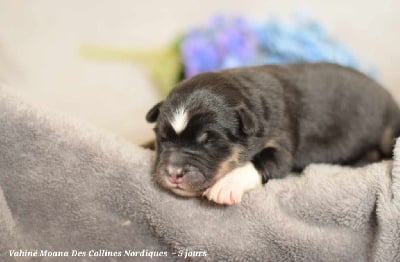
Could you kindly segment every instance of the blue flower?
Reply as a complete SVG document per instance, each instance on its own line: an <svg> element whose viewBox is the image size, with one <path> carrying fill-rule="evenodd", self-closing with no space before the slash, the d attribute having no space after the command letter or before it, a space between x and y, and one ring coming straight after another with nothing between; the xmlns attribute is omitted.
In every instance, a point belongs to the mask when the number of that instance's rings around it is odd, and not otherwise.
<svg viewBox="0 0 400 262"><path fill-rule="evenodd" d="M277 64L301 62L332 62L362 70L363 68L351 52L344 45L339 43L329 36L321 24L302 18L289 23L276 19L272 19L262 23L256 23L241 17L214 16L207 27L195 29L186 34L181 45L181 54L185 70L185 76L189 77L203 72L214 71L235 67L265 64Z"/></svg>

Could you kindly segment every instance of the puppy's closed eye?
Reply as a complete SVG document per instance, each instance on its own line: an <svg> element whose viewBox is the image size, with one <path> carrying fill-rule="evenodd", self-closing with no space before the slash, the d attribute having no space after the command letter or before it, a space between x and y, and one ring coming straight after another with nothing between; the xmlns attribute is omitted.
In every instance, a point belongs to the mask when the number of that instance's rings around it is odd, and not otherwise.
<svg viewBox="0 0 400 262"><path fill-rule="evenodd" d="M204 132L200 133L196 138L196 142L199 144L203 144L206 143L209 137L209 136L208 132Z"/></svg>
<svg viewBox="0 0 400 262"><path fill-rule="evenodd" d="M156 134L157 138L161 141L169 141L177 138L177 134L173 131L172 127L168 125L162 127L158 126L153 129Z"/></svg>
<svg viewBox="0 0 400 262"><path fill-rule="evenodd" d="M212 132L208 131L204 131L206 132L201 132L196 138L196 142L199 144L205 144L214 142L218 139L217 135Z"/></svg>
<svg viewBox="0 0 400 262"><path fill-rule="evenodd" d="M155 127L153 129L154 133L158 136L156 137L161 141L167 140L166 134L162 132L159 131L159 128Z"/></svg>

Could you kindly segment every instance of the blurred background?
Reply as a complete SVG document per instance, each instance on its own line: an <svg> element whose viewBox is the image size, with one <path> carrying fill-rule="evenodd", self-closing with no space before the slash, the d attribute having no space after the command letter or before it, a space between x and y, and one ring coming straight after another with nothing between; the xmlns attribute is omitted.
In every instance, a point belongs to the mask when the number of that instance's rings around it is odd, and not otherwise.
<svg viewBox="0 0 400 262"><path fill-rule="evenodd" d="M133 143L141 143L153 137L152 126L144 121L144 117L148 109L163 97L146 70L141 65L128 61L99 61L85 58L78 52L81 46L89 43L119 47L130 47L142 50L155 50L169 45L179 34L199 25L205 25L215 14L237 15L262 21L270 17L289 17L299 12L322 24L331 36L347 46L360 60L375 67L379 73L379 81L400 100L400 75L397 71L400 64L400 1L390 0L373 1L359 0L346 0L327 1L319 0L301 1L279 0L251 0L243 1L221 0L178 0L160 1L150 0L142 1L134 0L82 1L74 0L64 1L42 0L29 1L15 0L0 0L0 81L13 88L20 90L28 100L106 130Z"/></svg>

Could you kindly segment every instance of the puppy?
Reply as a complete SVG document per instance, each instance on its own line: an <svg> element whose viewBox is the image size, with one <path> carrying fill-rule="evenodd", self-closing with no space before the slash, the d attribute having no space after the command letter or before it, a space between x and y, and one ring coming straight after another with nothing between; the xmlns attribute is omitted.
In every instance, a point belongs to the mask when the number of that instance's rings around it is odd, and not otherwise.
<svg viewBox="0 0 400 262"><path fill-rule="evenodd" d="M151 123L157 122L155 128L156 138L155 145L156 149L155 178L160 185L178 195L191 197L202 195L219 204L235 204L240 202L243 193L262 184L273 178L282 178L292 170L300 170L310 163L352 164L358 161L371 161L384 157L390 157L394 139L400 132L400 112L399 108L389 93L373 80L357 71L337 65L325 63L305 64L275 65L233 69L212 73L204 73L183 81L170 93L166 100L157 104L147 113L146 120Z"/></svg>

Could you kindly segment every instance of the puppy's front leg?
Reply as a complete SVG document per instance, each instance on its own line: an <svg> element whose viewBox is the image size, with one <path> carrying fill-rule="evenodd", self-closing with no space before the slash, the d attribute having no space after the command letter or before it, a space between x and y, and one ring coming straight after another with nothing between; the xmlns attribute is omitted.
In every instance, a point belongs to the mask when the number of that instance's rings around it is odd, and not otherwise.
<svg viewBox="0 0 400 262"><path fill-rule="evenodd" d="M257 187L262 185L262 177L254 166L252 162L248 162L243 165L234 169L228 173L223 177L217 181L214 185L207 189L202 195L205 196L211 201L213 201L219 204L224 204L231 205L235 204L240 203L243 193Z"/></svg>
<svg viewBox="0 0 400 262"><path fill-rule="evenodd" d="M251 162L247 162L245 165L238 167L231 171L219 180L202 194L209 199L219 204L226 204L230 205L240 203L243 193L244 193L265 183L271 178L282 178L290 173L293 163L293 155L289 149L290 145L286 143L279 144L275 143L273 147L266 148L257 154L255 156Z"/></svg>
<svg viewBox="0 0 400 262"><path fill-rule="evenodd" d="M266 148L260 152L254 157L252 161L256 169L258 170L262 177L262 183L266 183L270 178L280 178L284 177L289 174L292 168L293 162L293 156L291 152L287 149L288 147L279 146L275 147Z"/></svg>

